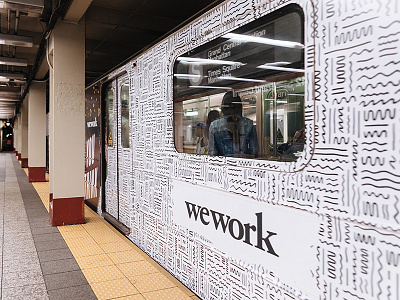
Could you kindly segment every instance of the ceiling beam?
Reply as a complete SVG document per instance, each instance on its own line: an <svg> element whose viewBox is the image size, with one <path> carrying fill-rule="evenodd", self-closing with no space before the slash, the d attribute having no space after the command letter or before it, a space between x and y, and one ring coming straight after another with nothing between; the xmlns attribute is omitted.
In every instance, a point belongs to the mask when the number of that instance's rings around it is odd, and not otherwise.
<svg viewBox="0 0 400 300"><path fill-rule="evenodd" d="M93 0L73 0L70 6L63 19L64 22L72 23L77 24L81 19L87 10L90 5L92 1Z"/></svg>

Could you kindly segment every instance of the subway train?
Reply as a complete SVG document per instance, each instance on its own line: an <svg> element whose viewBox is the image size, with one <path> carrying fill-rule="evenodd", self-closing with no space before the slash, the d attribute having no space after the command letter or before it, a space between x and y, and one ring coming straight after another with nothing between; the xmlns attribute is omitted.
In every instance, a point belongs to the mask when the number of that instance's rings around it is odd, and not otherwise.
<svg viewBox="0 0 400 300"><path fill-rule="evenodd" d="M86 153L85 202L120 230L133 242L202 299L400 299L400 28L400 0L228 0L211 9L108 73L86 88Z"/></svg>

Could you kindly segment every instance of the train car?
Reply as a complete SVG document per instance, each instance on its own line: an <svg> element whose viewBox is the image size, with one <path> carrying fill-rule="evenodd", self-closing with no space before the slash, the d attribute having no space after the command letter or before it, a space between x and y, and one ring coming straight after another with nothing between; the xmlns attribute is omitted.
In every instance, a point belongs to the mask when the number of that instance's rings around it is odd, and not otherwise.
<svg viewBox="0 0 400 300"><path fill-rule="evenodd" d="M119 228L132 241L202 299L400 299L400 215L400 68L400 28L398 0L251 0L229 0L220 4L128 61L87 88L87 147L86 200L97 212Z"/></svg>

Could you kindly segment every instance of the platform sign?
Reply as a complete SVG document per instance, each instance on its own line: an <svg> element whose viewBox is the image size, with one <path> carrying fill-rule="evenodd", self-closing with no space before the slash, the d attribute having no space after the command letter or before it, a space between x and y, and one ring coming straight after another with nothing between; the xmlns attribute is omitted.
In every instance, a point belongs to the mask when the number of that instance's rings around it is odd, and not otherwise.
<svg viewBox="0 0 400 300"><path fill-rule="evenodd" d="M244 266L248 265L257 268L261 266L264 270L258 269L263 273L272 273L275 277L270 279L275 280L279 286L295 287L299 291L306 291L309 296L317 295L318 291L311 270L315 270L317 261L315 258L317 253L316 246L318 239L319 218L315 215L291 208L262 202L258 202L250 198L229 193L180 181L173 181L172 191L173 207L174 214L173 219L175 223L196 233L201 241L211 247L225 253L230 257L241 262Z"/></svg>

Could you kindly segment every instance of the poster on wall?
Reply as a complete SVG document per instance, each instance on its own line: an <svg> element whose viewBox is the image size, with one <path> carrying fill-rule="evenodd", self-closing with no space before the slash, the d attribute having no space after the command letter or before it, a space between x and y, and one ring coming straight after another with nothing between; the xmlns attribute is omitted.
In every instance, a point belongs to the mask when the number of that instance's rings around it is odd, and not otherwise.
<svg viewBox="0 0 400 300"><path fill-rule="evenodd" d="M174 180L172 184L173 214L174 223L196 233L201 241L209 246L227 254L231 258L249 266L260 267L263 273L273 274L276 285L287 285L305 291L310 295L317 295L318 291L311 270L315 268L315 243L318 239L319 220L317 215L263 202L256 202L250 198L180 181ZM285 282L281 282L279 278L284 278Z"/></svg>

